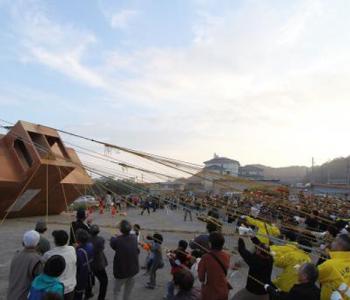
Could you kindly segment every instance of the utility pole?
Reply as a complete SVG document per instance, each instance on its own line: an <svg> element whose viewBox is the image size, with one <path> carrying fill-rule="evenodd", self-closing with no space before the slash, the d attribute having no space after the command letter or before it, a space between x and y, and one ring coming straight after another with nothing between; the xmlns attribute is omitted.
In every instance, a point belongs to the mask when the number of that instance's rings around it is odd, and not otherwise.
<svg viewBox="0 0 350 300"><path fill-rule="evenodd" d="M327 184L330 184L330 161L332 160L328 159L327 164Z"/></svg>
<svg viewBox="0 0 350 300"><path fill-rule="evenodd" d="M349 185L350 185L350 157L348 157L347 160L347 164L346 179L346 184Z"/></svg>

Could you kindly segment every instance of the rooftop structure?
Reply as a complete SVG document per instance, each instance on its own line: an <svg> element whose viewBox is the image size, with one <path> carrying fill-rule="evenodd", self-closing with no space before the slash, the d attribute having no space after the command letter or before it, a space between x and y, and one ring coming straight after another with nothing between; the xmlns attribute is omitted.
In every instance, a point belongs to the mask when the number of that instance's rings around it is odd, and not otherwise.
<svg viewBox="0 0 350 300"><path fill-rule="evenodd" d="M211 171L219 174L226 175L238 176L239 172L240 163L238 161L224 157L219 157L218 155L214 154L214 158L210 160L204 162L205 166L204 170L209 171Z"/></svg>

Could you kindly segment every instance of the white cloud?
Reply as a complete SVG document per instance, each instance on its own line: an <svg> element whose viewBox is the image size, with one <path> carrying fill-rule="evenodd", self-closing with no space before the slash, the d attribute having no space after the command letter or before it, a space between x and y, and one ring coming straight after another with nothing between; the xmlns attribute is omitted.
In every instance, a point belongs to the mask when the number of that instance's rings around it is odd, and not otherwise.
<svg viewBox="0 0 350 300"><path fill-rule="evenodd" d="M97 41L93 34L78 29L70 25L61 25L50 20L44 7L37 1L26 1L22 2L16 2L12 7L12 14L14 21L14 30L17 34L22 48L18 49L23 62L38 62L64 74L67 76L93 87L105 87L104 79L92 68L87 66L82 63L83 58L86 54L89 47Z"/></svg>
<svg viewBox="0 0 350 300"><path fill-rule="evenodd" d="M275 165L308 163L310 157L315 156L321 161L340 155L346 155L350 145L344 136L349 129L346 113L350 110L350 91L348 83L350 79L350 41L349 22L345 7L350 7L347 0L331 1L321 0L284 2L286 6L272 7L270 1L247 1L235 10L224 10L219 16L201 7L192 29L194 38L190 44L175 48L152 47L124 53L119 49L109 51L104 64L95 68L83 63L98 39L94 34L69 26L54 23L42 8L17 10L17 28L30 61L39 62L70 77L94 87L102 87L111 103L137 106L119 117L119 130L116 134L110 127L104 127L102 123L109 123L120 111L97 109L91 113L92 119L100 120L95 134L106 136L106 130L111 131L110 140L129 146L200 163L214 152L240 159L244 164L257 162ZM138 12L133 10L123 10L108 19L115 28L126 29Z"/></svg>
<svg viewBox="0 0 350 300"><path fill-rule="evenodd" d="M340 155L346 155L350 145L344 138L343 128L350 129L343 111L350 111L350 91L346 84L350 79L349 45L344 45L345 35L349 38L344 22L349 25L346 15L341 13L343 9L341 0L336 7L327 1L298 1L293 9L282 14L278 8L271 7L268 1L250 1L236 11L227 11L220 15L212 15L208 12L200 12L200 21L194 25L194 39L191 45L179 49L157 48L144 49L124 56L118 52L111 61L117 75L121 71L130 73L132 77L117 81L119 89L123 91L125 97L155 106L160 113L153 125L147 125L150 130L160 129L164 137L161 142L149 141L157 147L168 142L167 153L185 159L191 157L198 162L215 151L241 159L243 163L256 162L278 165L293 163L308 163L310 157L318 155L321 161ZM178 144L173 144L168 134L177 136ZM189 152L182 152L184 145L188 146Z"/></svg>
<svg viewBox="0 0 350 300"><path fill-rule="evenodd" d="M123 10L117 12L112 15L111 14L110 21L111 27L117 29L124 29L128 27L130 23L135 17L139 15L139 12L136 10L127 9L123 9Z"/></svg>

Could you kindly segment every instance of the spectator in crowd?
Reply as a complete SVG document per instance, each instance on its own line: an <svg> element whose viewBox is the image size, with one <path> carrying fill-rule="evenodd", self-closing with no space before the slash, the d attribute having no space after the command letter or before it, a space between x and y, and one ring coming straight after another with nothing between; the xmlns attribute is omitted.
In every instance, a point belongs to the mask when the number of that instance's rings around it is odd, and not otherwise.
<svg viewBox="0 0 350 300"><path fill-rule="evenodd" d="M196 287L200 287L201 285L201 284L198 278L198 266L201 260L202 254L202 253L200 250L196 249L191 252L192 257L194 260L190 270L194 278L194 286Z"/></svg>
<svg viewBox="0 0 350 300"><path fill-rule="evenodd" d="M25 233L23 237L23 243L24 249L21 251L16 253L14 257L11 262L9 278L9 285L7 295L7 300L27 300L28 295L32 282L35 277L41 273L42 269L42 264L41 257L36 249L40 239L40 234L34 230L30 230Z"/></svg>
<svg viewBox="0 0 350 300"><path fill-rule="evenodd" d="M50 244L49 242L44 235L44 234L47 230L47 225L45 221L41 220L40 220L36 223L35 230L40 234L40 238L39 243L37 249L39 253L43 255L44 254L48 251L50 250Z"/></svg>
<svg viewBox="0 0 350 300"><path fill-rule="evenodd" d="M75 249L71 246L67 245L69 237L66 231L62 230L55 230L52 234L54 241L55 247L49 251L44 254L44 260L47 261L51 257L55 255L61 255L65 260L65 268L62 274L57 278L64 286L64 300L74 300L74 291L76 284L76 270L77 258Z"/></svg>
<svg viewBox="0 0 350 300"><path fill-rule="evenodd" d="M76 278L77 284L75 290L74 296L74 300L81 300L85 297L87 299L92 297L91 292L93 276L92 267L92 263L94 256L93 245L89 241L89 235L87 231L83 229L78 229L75 234L77 245L76 251L77 259L77 269Z"/></svg>
<svg viewBox="0 0 350 300"><path fill-rule="evenodd" d="M312 246L309 241L303 238L299 238L297 244L277 245L273 245L270 247L272 252L274 256L274 266L283 269L280 273L273 281L273 283L276 287L285 292L289 292L292 287L298 282L298 272L295 266L300 265L311 262L311 258L309 254L310 250L308 248Z"/></svg>
<svg viewBox="0 0 350 300"><path fill-rule="evenodd" d="M228 300L229 289L230 287L226 277L229 266L230 260L229 254L222 250L225 242L224 236L219 232L212 232L209 236L210 251L203 256L198 266L198 277L202 284L201 292L202 300Z"/></svg>
<svg viewBox="0 0 350 300"><path fill-rule="evenodd" d="M339 234L336 238L332 243L330 253L329 251L330 258L320 265L318 266L319 274L319 281L321 285L321 300L328 300L331 296L334 289L341 289L341 286L345 286L345 291L346 289L350 295L350 238L349 234Z"/></svg>
<svg viewBox="0 0 350 300"><path fill-rule="evenodd" d="M137 238L137 240L139 244L142 243L143 239L143 237L141 233L141 226L138 224L134 224L133 227L133 231L132 229L131 234L135 234Z"/></svg>
<svg viewBox="0 0 350 300"><path fill-rule="evenodd" d="M44 268L43 273L36 277L33 282L31 286L30 292L27 300L42 300L45 294L49 293L48 292L60 295L61 299L63 299L64 293L64 285L57 279L61 275L65 268L65 260L62 256L58 255L52 255L46 262Z"/></svg>
<svg viewBox="0 0 350 300"><path fill-rule="evenodd" d="M117 236L111 238L110 243L111 248L115 251L114 259L113 264L113 273L115 278L114 289L114 299L118 300L121 293L121 290L124 286L123 300L127 300L131 299L131 295L134 285L135 281L134 277L139 271L139 252L137 240L136 236L133 234L129 234L132 228L130 223L126 220L122 220L119 225L121 235Z"/></svg>
<svg viewBox="0 0 350 300"><path fill-rule="evenodd" d="M178 288L178 293L171 299L176 300L201 300L201 294L199 289L195 287L193 287L194 283L194 278L192 274L189 270L185 269L182 269L182 270L174 274L174 283L177 288Z"/></svg>
<svg viewBox="0 0 350 300"><path fill-rule="evenodd" d="M201 254L204 254L208 251L210 247L209 242L209 234L216 231L219 231L219 226L212 222L208 222L206 226L207 232L209 233L198 235L195 239L190 242L190 248L193 250L197 249L203 253Z"/></svg>
<svg viewBox="0 0 350 300"><path fill-rule="evenodd" d="M74 245L76 242L76 233L78 229L82 229L88 232L89 232L89 225L85 222L86 218L86 213L84 208L79 208L76 213L76 221L73 221L70 228L70 245Z"/></svg>
<svg viewBox="0 0 350 300"><path fill-rule="evenodd" d="M278 290L274 289L271 285L265 285L265 288L274 300L297 300L301 299L310 300L320 300L320 289L316 286L315 282L317 281L318 277L318 270L313 264L309 263L305 263L299 268L298 275L298 279L299 283L294 285L289 292L285 292Z"/></svg>
<svg viewBox="0 0 350 300"><path fill-rule="evenodd" d="M186 223L187 217L188 215L192 223L192 208L191 203L185 203L183 208L184 212L184 220Z"/></svg>
<svg viewBox="0 0 350 300"><path fill-rule="evenodd" d="M150 214L150 208L151 204L149 200L147 199L146 198L142 204L142 208L141 215L143 215L144 211L147 210L149 216Z"/></svg>
<svg viewBox="0 0 350 300"><path fill-rule="evenodd" d="M313 231L318 231L319 229L320 223L319 225L318 216L319 214L317 210L313 210L311 214L308 216L307 217L305 221L306 227L308 230Z"/></svg>
<svg viewBox="0 0 350 300"><path fill-rule="evenodd" d="M247 282L245 288L241 290L236 293L232 300L269 300L269 295L261 284L257 283L260 282L268 284L271 283L271 276L273 265L273 258L269 253L269 249L264 243L260 242L258 238L254 237L252 241L255 246L255 252L253 253L247 250L243 239L239 237L238 246L238 250L240 254L244 261L248 264L249 270Z"/></svg>
<svg viewBox="0 0 350 300"><path fill-rule="evenodd" d="M111 208L113 201L113 196L111 192L109 191L108 190L106 196L105 194L104 202L107 210L109 210Z"/></svg>
<svg viewBox="0 0 350 300"><path fill-rule="evenodd" d="M163 260L162 251L163 236L158 233L156 233L150 238L152 241L150 253L150 259L151 263L149 267L149 269L150 281L147 283L146 288L153 289L156 287L156 274L157 270L163 268L164 264Z"/></svg>
<svg viewBox="0 0 350 300"><path fill-rule="evenodd" d="M90 242L92 243L94 251L94 259L92 263L92 269L95 276L99 281L100 284L98 300L104 300L106 295L108 283L108 277L106 272L107 260L104 252L105 246L105 242L104 238L98 235L100 230L98 225L91 225L90 230L91 237Z"/></svg>
<svg viewBox="0 0 350 300"><path fill-rule="evenodd" d="M171 281L167 283L167 294L166 299L171 300L174 296L175 285L174 280L174 275L178 272L184 269L189 269L191 265L190 261L190 257L188 252L186 252L187 247L188 243L184 240L180 240L178 244L178 248L176 250L170 251L167 254L171 268L171 274L173 277Z"/></svg>

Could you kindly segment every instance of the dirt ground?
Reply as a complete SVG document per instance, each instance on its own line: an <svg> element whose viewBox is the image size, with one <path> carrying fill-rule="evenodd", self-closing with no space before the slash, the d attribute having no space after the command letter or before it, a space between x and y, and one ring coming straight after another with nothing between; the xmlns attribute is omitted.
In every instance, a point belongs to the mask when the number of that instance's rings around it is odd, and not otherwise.
<svg viewBox="0 0 350 300"><path fill-rule="evenodd" d="M102 215L94 214L92 222L101 226L101 234L106 240L106 254L109 264L107 270L109 277L109 282L107 299L113 299L112 291L113 289L113 277L112 268L114 252L109 246L108 242L111 236L116 233L115 225L122 219L127 218L132 224L138 223L143 228L142 233L144 236L158 231L162 233L164 238L163 250L175 248L179 239L191 240L198 234L205 231L205 223L196 220L195 215L192 221L183 222L183 211L170 211L160 210L149 215L145 214L140 217L140 211L135 209L128 209L126 217L123 216L112 217L109 213ZM41 217L31 217L33 218L13 219L6 220L0 228L0 299L6 299L6 291L8 284L8 276L11 259L16 251L21 249L21 240L23 233L27 230L34 228L36 221ZM162 299L165 294L166 285L170 278L170 266L165 259L166 266L157 273L157 288L154 290L148 290L144 286L148 279L143 270L137 275L136 282L132 298L133 300L158 299ZM75 219L74 213L62 213L61 215L49 216L48 221L48 232L44 234L50 241L53 247L51 234L53 230L60 229L64 229L68 231L70 222ZM240 271L233 273L230 279L234 288L233 293L244 286L247 270L244 266ZM232 250L236 243L231 236L227 236L227 240L226 247ZM142 250L140 256L140 264L144 262L146 253ZM94 289L95 297L91 299L97 299L98 282ZM238 260L238 256L233 256L232 260ZM232 229L226 229L227 232Z"/></svg>

